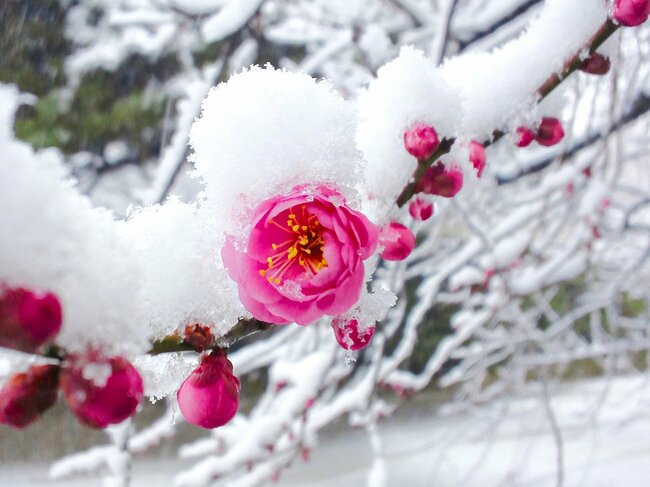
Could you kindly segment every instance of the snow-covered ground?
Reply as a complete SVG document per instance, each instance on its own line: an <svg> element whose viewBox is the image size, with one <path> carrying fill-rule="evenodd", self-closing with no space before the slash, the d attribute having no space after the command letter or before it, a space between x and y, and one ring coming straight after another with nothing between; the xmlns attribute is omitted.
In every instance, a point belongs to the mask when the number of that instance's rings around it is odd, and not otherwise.
<svg viewBox="0 0 650 487"><path fill-rule="evenodd" d="M538 392L462 412L443 412L422 404L405 406L400 413L378 426L386 461L388 486L557 486L558 450L542 392ZM551 388L551 411L561 431L563 486L650 486L650 377L639 376L592 380ZM339 428L326 433L308 463L299 462L281 477L278 486L338 487L364 485L373 460L372 448L365 434L362 430ZM98 476L46 482L47 465L1 465L0 484L14 487L52 485L61 487L97 485ZM133 471L134 486L172 485L173 473L189 464L169 459L137 459Z"/></svg>

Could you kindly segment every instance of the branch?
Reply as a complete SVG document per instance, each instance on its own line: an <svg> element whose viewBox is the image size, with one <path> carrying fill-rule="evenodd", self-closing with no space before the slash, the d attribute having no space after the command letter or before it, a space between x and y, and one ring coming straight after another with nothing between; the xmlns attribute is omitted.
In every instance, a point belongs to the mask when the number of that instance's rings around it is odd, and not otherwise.
<svg viewBox="0 0 650 487"><path fill-rule="evenodd" d="M554 73L537 89L538 101L542 101L570 75L579 68L586 50L589 54L594 53L619 27L609 18L598 30L587 43L584 48L582 48L566 61L562 70L560 73ZM456 137L443 139L437 151L428 159L418 161L418 166L413 176L412 180L404 189L396 201L398 207L404 206L411 198L415 193L416 187L428 168L443 155L449 152L456 140ZM506 133L500 130L495 130L491 141L486 141L483 145L487 147L501 139Z"/></svg>

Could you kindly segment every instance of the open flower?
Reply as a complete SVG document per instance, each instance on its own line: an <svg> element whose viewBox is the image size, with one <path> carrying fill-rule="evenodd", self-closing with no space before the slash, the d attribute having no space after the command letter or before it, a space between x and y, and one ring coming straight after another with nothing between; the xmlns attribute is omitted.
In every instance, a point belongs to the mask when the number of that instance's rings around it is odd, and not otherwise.
<svg viewBox="0 0 650 487"><path fill-rule="evenodd" d="M288 194L270 198L261 203L252 214L250 235L240 251L232 237L228 239L222 251L224 263L232 279L237 282L241 302L255 318L275 324L286 324L292 322L305 325L325 315L337 315L346 312L359 298L364 282L364 260L371 256L377 246L378 228L362 214L350 208L338 191L323 185L317 187L297 186Z"/></svg>

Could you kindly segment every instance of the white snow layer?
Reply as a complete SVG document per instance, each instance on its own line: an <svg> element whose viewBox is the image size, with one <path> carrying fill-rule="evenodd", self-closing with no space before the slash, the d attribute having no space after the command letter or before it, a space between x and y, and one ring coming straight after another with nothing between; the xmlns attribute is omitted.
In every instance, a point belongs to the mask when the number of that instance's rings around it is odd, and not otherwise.
<svg viewBox="0 0 650 487"><path fill-rule="evenodd" d="M535 108L536 91L551 74L560 70L567 58L579 51L607 18L607 6L603 0L547 0L540 13L521 36L490 52L469 52L449 60L438 67L421 52L409 47L403 48L398 58L379 69L377 78L359 98L360 123L357 133L358 144L367 161L367 195L389 207L411 177L417 161L404 150L402 136L405 129L415 122L421 121L433 125L441 137L460 137L466 139L488 140L496 129L511 130L524 123L530 123L540 115Z"/></svg>
<svg viewBox="0 0 650 487"><path fill-rule="evenodd" d="M91 207L90 201L79 193L65 170L60 153L54 149L36 152L27 144L14 140L6 126L12 119L18 96L13 88L0 85L0 119L3 126L0 130L0 230L0 282L13 287L22 286L41 291L48 290L57 294L64 310L64 324L58 341L71 350L79 350L90 344L104 344L116 351L131 353L144 349L148 330L138 325L143 322L138 300L138 262L131 245L121 234L121 226L108 211Z"/></svg>
<svg viewBox="0 0 650 487"><path fill-rule="evenodd" d="M212 90L204 102L201 118L193 125L190 138L195 166L205 185L206 209L216 221L224 224L228 233L239 234L249 227L246 216L258 203L272 196L286 192L301 184L325 184L337 188L353 205L358 200L356 187L360 184L361 170L360 156L355 146L354 135L356 119L353 107L334 92L327 82L318 82L306 75L265 68L254 67L249 70L235 75L226 83L221 84Z"/></svg>

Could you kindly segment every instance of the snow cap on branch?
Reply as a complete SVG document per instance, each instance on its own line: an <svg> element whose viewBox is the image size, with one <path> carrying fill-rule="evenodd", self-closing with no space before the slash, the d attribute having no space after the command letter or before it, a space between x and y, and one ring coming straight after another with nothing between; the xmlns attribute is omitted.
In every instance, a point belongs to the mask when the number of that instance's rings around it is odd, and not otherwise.
<svg viewBox="0 0 650 487"><path fill-rule="evenodd" d="M11 287L23 287L36 292L52 292L60 299L64 323L55 342L73 351L82 351L90 343L117 352L131 354L146 350L148 337L146 329L136 325L142 321L139 306L138 262L131 245L121 234L121 226L108 211L92 207L88 199L80 194L64 168L62 156L55 150L36 152L26 144L13 140L12 134L4 133L0 147L0 254L0 284ZM13 110L17 93L5 87L0 90L0 106ZM0 119L11 119L6 113Z"/></svg>

